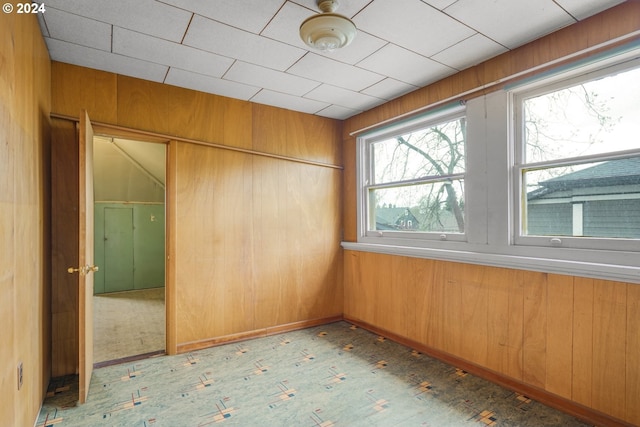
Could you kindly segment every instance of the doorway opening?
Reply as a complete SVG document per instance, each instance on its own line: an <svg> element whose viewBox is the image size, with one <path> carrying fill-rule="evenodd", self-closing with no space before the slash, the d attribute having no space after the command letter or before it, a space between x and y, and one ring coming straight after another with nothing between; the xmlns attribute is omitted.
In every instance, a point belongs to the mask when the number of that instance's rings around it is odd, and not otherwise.
<svg viewBox="0 0 640 427"><path fill-rule="evenodd" d="M166 333L165 302L166 182L166 144L115 137L95 135L93 140L94 158L94 246L95 262L100 268L94 277L94 366L98 367L165 353Z"/></svg>

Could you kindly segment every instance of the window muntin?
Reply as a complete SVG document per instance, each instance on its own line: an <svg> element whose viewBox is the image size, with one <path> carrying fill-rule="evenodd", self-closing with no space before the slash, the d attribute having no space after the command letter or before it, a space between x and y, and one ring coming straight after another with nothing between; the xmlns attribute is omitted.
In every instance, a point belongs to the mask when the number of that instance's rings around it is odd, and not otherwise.
<svg viewBox="0 0 640 427"><path fill-rule="evenodd" d="M465 231L464 206L465 147L466 137L466 120L460 108L453 113L429 120L429 116L420 121L364 140L367 169L364 178L363 193L367 207L365 234L378 236L385 234L415 238L430 238L429 233L438 233L438 238L442 238L441 233L453 233L463 236Z"/></svg>
<svg viewBox="0 0 640 427"><path fill-rule="evenodd" d="M369 230L388 230L419 232L464 233L464 179L448 179L446 180L436 180L398 187L373 188L369 189L369 198L371 209L369 216ZM408 201L400 204L379 202L383 200L398 201Z"/></svg>
<svg viewBox="0 0 640 427"><path fill-rule="evenodd" d="M520 135L516 135L515 179L519 184L515 211L519 214L515 243L570 246L595 249L626 249L617 239L638 239L636 219L640 200L640 119L640 67L631 68L627 64L625 68L611 68L566 82L542 87L515 96L517 129L521 129Z"/></svg>

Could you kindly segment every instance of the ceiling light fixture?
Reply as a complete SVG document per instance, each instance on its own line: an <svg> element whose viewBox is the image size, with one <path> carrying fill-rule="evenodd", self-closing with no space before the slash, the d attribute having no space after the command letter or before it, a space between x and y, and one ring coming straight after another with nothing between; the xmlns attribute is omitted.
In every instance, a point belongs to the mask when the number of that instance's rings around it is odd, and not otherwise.
<svg viewBox="0 0 640 427"><path fill-rule="evenodd" d="M317 4L322 13L307 18L300 26L300 35L303 41L310 47L326 52L330 52L346 46L352 42L357 32L355 24L348 18L335 12L340 4L337 0L317 0Z"/></svg>

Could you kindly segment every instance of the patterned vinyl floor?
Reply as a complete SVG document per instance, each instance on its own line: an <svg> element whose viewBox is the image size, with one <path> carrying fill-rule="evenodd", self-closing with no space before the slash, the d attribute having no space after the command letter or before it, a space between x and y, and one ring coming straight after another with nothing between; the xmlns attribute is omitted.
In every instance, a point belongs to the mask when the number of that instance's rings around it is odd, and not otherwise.
<svg viewBox="0 0 640 427"><path fill-rule="evenodd" d="M505 389L345 322L336 323L207 349L177 356L163 356L95 369L86 405L77 406L77 377L58 378L52 381L36 427L107 426L148 427L171 426L290 426L313 427L350 426L536 426L587 426L572 417L547 407L524 396Z"/></svg>

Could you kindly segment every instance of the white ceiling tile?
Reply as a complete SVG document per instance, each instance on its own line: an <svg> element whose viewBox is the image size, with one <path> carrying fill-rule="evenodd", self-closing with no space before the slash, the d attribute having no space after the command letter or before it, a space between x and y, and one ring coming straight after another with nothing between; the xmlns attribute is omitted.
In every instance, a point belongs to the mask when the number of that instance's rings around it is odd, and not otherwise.
<svg viewBox="0 0 640 427"><path fill-rule="evenodd" d="M207 76L176 68L171 68L166 76L165 83L172 85L233 98L243 100L248 100L261 89L259 88L235 82Z"/></svg>
<svg viewBox="0 0 640 427"><path fill-rule="evenodd" d="M604 10L624 2L624 0L556 0L557 3L575 18L579 20L585 19L587 17Z"/></svg>
<svg viewBox="0 0 640 427"><path fill-rule="evenodd" d="M300 37L299 32L300 25L305 19L311 15L309 10L291 2L287 2L277 13L262 32L261 35L286 43L291 44L302 49L307 49L307 47Z"/></svg>
<svg viewBox="0 0 640 427"><path fill-rule="evenodd" d="M303 98L269 90L262 90L251 99L252 102L298 111L313 114L321 110L327 106L327 103L315 100Z"/></svg>
<svg viewBox="0 0 640 427"><path fill-rule="evenodd" d="M339 2L339 6L335 13L337 13L345 16L351 18L369 3L372 0L343 0ZM291 3L296 3L305 7L315 12L320 12L320 11L317 5L317 0L292 0ZM307 15L311 17L311 14Z"/></svg>
<svg viewBox="0 0 640 427"><path fill-rule="evenodd" d="M428 4L440 10L442 10L459 0L421 0Z"/></svg>
<svg viewBox="0 0 640 427"><path fill-rule="evenodd" d="M321 83L290 74L269 69L237 60L224 76L225 79L247 84L293 95L301 96L308 92Z"/></svg>
<svg viewBox="0 0 640 427"><path fill-rule="evenodd" d="M339 87L324 84L319 86L305 95L305 98L307 98L338 105L348 108L358 110L365 110L369 108L373 105L377 105L385 101L384 100L360 93L344 89Z"/></svg>
<svg viewBox="0 0 640 427"><path fill-rule="evenodd" d="M353 18L357 27L376 36L428 57L472 35L474 31L456 20L419 0L378 0L372 2L362 11Z"/></svg>
<svg viewBox="0 0 640 427"><path fill-rule="evenodd" d="M162 82L167 72L168 67L163 65L156 64L99 50L77 45L55 39L47 38L45 40L52 60L86 67L156 82Z"/></svg>
<svg viewBox="0 0 640 427"><path fill-rule="evenodd" d="M326 57L350 64L355 64L384 45L386 42L359 30L355 39L349 46L332 52L323 53L309 48L301 39L299 33L299 25L307 18L313 15L308 9L291 2L287 2L264 30L261 35L290 44Z"/></svg>
<svg viewBox="0 0 640 427"><path fill-rule="evenodd" d="M64 41L84 46L107 51L111 51L111 25L92 19L73 14L47 6L46 13L39 14L44 20L50 37Z"/></svg>
<svg viewBox="0 0 640 427"><path fill-rule="evenodd" d="M387 78L361 91L362 93L376 97L381 99L390 100L409 92L418 89L418 87L391 78Z"/></svg>
<svg viewBox="0 0 640 427"><path fill-rule="evenodd" d="M257 34L265 27L272 17L282 5L282 0L214 0L162 0L166 3L189 10L206 17Z"/></svg>
<svg viewBox="0 0 640 427"><path fill-rule="evenodd" d="M195 16L184 39L183 44L258 65L282 71L288 68L307 52L303 50L280 42L266 38L199 16Z"/></svg>
<svg viewBox="0 0 640 427"><path fill-rule="evenodd" d="M505 0L495 0L491 2L479 2L475 0L460 0L444 10L448 14L465 23L479 32L499 43L511 49L575 22L576 21L552 0L521 1Z"/></svg>
<svg viewBox="0 0 640 427"><path fill-rule="evenodd" d="M344 120L354 115L358 114L362 112L361 110L355 110L335 105L331 105L315 113L320 116L341 120Z"/></svg>
<svg viewBox="0 0 640 427"><path fill-rule="evenodd" d="M50 37L50 34L46 25L45 19L44 18L44 14L40 13L37 14L38 21L43 37Z"/></svg>
<svg viewBox="0 0 640 427"><path fill-rule="evenodd" d="M388 76L412 85L421 86L453 73L453 69L420 55L402 48L393 44L389 44L358 64L358 66L375 72L379 74Z"/></svg>
<svg viewBox="0 0 640 427"><path fill-rule="evenodd" d="M180 42L184 35L193 13L153 0L138 0L134 1L126 0L93 1L79 0L46 0L46 6L68 11L68 12L125 28L173 41Z"/></svg>
<svg viewBox="0 0 640 427"><path fill-rule="evenodd" d="M172 67L177 67L181 69L220 78L233 63L232 59L187 46L135 32L118 27L114 27L113 34L113 52L123 55L158 63L162 63Z"/></svg>
<svg viewBox="0 0 640 427"><path fill-rule="evenodd" d="M309 53L302 58L286 72L310 79L339 86L357 92L376 83L384 78L383 76L363 69L345 64L313 53Z"/></svg>
<svg viewBox="0 0 640 427"><path fill-rule="evenodd" d="M461 70L477 64L483 61L498 55L507 51L505 47L489 39L481 34L476 34L432 56L431 58L443 64L456 69Z"/></svg>
<svg viewBox="0 0 640 427"><path fill-rule="evenodd" d="M359 62L387 44L387 41L381 39L373 36L363 31L358 31L355 38L352 43L344 48L331 52L323 53L325 52L314 51L315 53L335 60L353 65Z"/></svg>

